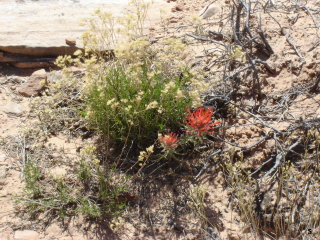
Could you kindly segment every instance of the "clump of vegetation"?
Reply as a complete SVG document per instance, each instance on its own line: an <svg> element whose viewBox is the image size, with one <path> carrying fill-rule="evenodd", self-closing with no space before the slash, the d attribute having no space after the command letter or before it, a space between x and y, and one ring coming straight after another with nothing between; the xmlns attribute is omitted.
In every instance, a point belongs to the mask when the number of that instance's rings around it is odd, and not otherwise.
<svg viewBox="0 0 320 240"><path fill-rule="evenodd" d="M80 76L78 76L66 68L63 73L51 72L50 75L52 79L49 83L46 90L41 97L36 97L31 100L31 110L32 108L31 116L35 118L36 120L34 124L38 126L36 132L41 135L41 139L45 140L48 136L57 134L58 132L62 132L66 134L75 136L83 134L87 130L86 126L88 125L87 121L81 116L84 109L82 91L84 82L80 80Z"/></svg>
<svg viewBox="0 0 320 240"><path fill-rule="evenodd" d="M34 98L32 102L32 115L38 118L33 129L25 128L26 140L31 146L24 170L24 176L26 184L24 196L19 199L32 214L48 213L62 217L81 214L88 218L100 220L118 216L125 208L130 196L130 178L116 168L118 164L113 165L113 161L109 161L108 154L111 147L122 149L134 150L125 154L132 159L129 171L136 165L141 169L147 165L148 159L155 158L162 161L170 160L176 153L176 148L183 145L184 141L178 142L178 135L166 135L169 129L179 134L184 133L184 120L188 109L200 105L199 83L196 78L188 69L184 59L185 46L179 39L170 38L154 46L143 34L143 20L147 6L141 1L133 1L133 10L124 18L118 19L109 14L97 11L94 17L87 22L90 29L84 36L85 50L76 52L73 56L62 56L57 59L57 65L61 67L63 75L55 76L50 81L44 94L40 97ZM39 143L40 138L43 143L52 136L62 134L87 138L87 133L97 136L97 147L83 145L75 158L69 162L47 159L48 146ZM201 122L197 124L209 124L206 132L212 131L211 120L213 110L204 120L202 114L195 116ZM77 75L68 68L76 65L83 72ZM109 42L113 44L114 52L109 52ZM116 45L117 39L125 39L125 42L121 41ZM119 24L120 28L116 29L115 23ZM193 123L192 128L200 127ZM118 151L112 157L117 158ZM124 36L122 29L127 29ZM60 164L66 168L59 168ZM158 139L159 134L164 136Z"/></svg>
<svg viewBox="0 0 320 240"><path fill-rule="evenodd" d="M125 69L121 66L111 66L103 77L94 81L90 87L86 100L87 108L87 117L101 133L102 135L119 143L122 145L133 142L141 148L147 147L150 143L154 142L157 137L158 131L166 129L174 129L178 130L182 123L185 112L185 107L190 105L191 101L186 90L186 87L190 77L187 72L181 74L180 79L177 75L175 79L169 79L160 72L158 74L156 69L150 70L151 66L143 65L141 68L141 73L134 77L130 73L126 74Z"/></svg>
<svg viewBox="0 0 320 240"><path fill-rule="evenodd" d="M29 160L24 169L25 187L25 193L23 197L19 197L18 202L23 203L27 211L31 212L35 216L44 212L50 215L61 217L61 218L74 216L80 214L91 220L105 220L119 215L124 210L128 200L125 196L129 187L127 177L118 174L112 169L105 165L101 165L95 154L95 147L88 145L81 150L80 157L73 168L65 168L55 167L48 170L41 168L39 163Z"/></svg>

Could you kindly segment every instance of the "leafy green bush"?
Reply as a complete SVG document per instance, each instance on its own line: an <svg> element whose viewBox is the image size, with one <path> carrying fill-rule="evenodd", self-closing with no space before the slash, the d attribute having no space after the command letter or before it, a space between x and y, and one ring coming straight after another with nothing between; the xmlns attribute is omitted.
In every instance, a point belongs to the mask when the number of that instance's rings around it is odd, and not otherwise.
<svg viewBox="0 0 320 240"><path fill-rule="evenodd" d="M191 75L186 71L180 76L173 79L169 79L161 73L155 73L146 64L141 67L141 73L136 77L126 73L124 67L117 65L112 65L101 79L93 82L87 97L88 117L102 134L115 141L122 144L134 141L142 147L145 147L156 139L158 131L166 128L177 129L183 121L186 106L190 105L191 101L185 90Z"/></svg>

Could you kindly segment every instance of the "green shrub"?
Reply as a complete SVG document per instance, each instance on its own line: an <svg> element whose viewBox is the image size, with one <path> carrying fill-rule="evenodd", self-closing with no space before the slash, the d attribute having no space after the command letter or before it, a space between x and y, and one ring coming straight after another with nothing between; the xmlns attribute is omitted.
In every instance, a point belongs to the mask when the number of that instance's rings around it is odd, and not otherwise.
<svg viewBox="0 0 320 240"><path fill-rule="evenodd" d="M86 103L88 108L87 115L97 129L104 135L122 145L128 142L134 142L139 146L143 148L152 143L157 137L158 131L168 128L171 129L178 129L183 122L186 106L191 105L191 100L186 91L187 84L189 83L190 75L187 71L173 79L168 77L164 74L151 69L151 65L145 63L141 67L140 71L134 71L139 74L135 76L130 72L126 72L125 68L119 64L112 64L100 79L93 81L88 92Z"/></svg>

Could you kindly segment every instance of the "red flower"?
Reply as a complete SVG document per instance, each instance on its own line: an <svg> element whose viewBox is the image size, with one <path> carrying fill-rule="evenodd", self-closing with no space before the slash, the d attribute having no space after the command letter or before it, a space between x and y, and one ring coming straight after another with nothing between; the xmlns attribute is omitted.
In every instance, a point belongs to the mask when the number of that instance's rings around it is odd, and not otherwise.
<svg viewBox="0 0 320 240"><path fill-rule="evenodd" d="M168 133L159 137L159 140L161 144L162 144L164 148L168 149L169 148L173 148L177 147L177 143L179 140L179 139L176 134L175 134L171 132L169 133L168 131Z"/></svg>
<svg viewBox="0 0 320 240"><path fill-rule="evenodd" d="M211 121L214 111L212 107L205 109L204 107L200 107L195 110L196 111L191 112L189 108L186 108L189 114L186 117L185 124L192 128L191 129L197 133L197 136L200 136L201 133L206 133L210 134L213 130L215 126L221 123L222 122L218 121L213 122Z"/></svg>

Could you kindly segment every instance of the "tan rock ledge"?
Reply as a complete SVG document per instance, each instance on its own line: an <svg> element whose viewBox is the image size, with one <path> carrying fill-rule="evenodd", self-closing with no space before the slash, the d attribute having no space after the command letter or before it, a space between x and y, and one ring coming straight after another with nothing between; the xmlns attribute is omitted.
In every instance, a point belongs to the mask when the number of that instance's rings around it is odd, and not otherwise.
<svg viewBox="0 0 320 240"><path fill-rule="evenodd" d="M73 53L77 47L82 48L81 35L86 29L80 25L84 18L90 17L96 9L105 10L112 13L116 16L119 16L127 6L128 0L19 0L0 0L0 7L1 11L0 18L0 51L18 54L37 56L53 56ZM160 9L168 7L169 4L162 0L156 0L154 5L150 8L149 23L160 19ZM65 39L74 39L76 46L68 46Z"/></svg>

